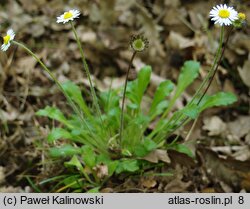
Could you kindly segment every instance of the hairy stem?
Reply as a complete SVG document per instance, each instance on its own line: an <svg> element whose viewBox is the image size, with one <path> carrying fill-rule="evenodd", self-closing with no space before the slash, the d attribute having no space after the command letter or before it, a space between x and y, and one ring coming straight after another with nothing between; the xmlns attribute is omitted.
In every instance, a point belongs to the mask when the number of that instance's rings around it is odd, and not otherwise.
<svg viewBox="0 0 250 209"><path fill-rule="evenodd" d="M222 60L226 47L227 44L230 36L233 29L233 27L232 27L229 32L227 36L227 38L225 42L224 47L223 46L222 48L220 56L215 68L212 74L209 78L209 81L207 86L199 100L197 104L198 106L207 92L209 88L210 87L213 80L215 76L219 66ZM220 42L221 46L222 46L223 42L223 37L221 37L221 44ZM223 35L221 36L224 36L224 32Z"/></svg>
<svg viewBox="0 0 250 209"><path fill-rule="evenodd" d="M198 105L199 105L207 92L215 76L222 59L228 42L232 31L233 31L233 26L228 33L226 40L223 47L223 42L224 30L223 32L224 28L221 32L220 41L220 45L217 51L221 53L217 53L218 56L219 57L214 60L218 60L213 66L210 71L208 75L207 75L205 79L207 82L201 85L203 88L198 88L201 89L199 92L203 89L206 83L208 82L208 84L198 101L197 104ZM176 128L174 131L181 127L182 126L188 123L191 119L187 117L176 127ZM192 100L191 100L189 104L194 101L194 97L198 95L195 94Z"/></svg>
<svg viewBox="0 0 250 209"><path fill-rule="evenodd" d="M188 104L189 105L193 104L196 98L199 101L195 104L199 105L210 87L216 73L223 57L229 38L233 29L233 26L230 30L227 36L224 46L223 47L224 35L224 26L221 27L220 38L219 47L218 47L215 58L213 64L208 73L204 79L200 86L194 95L192 99ZM179 128L184 125L188 123L191 119L187 117L183 117L183 114L180 114L175 120L174 124L179 122L180 120L180 124L175 127L172 132L176 131ZM172 116L169 120L169 121L167 124L169 125L172 120L173 117ZM203 92L201 95L202 90L204 90ZM206 87L205 89L204 89L205 85ZM200 98L199 96L200 94Z"/></svg>
<svg viewBox="0 0 250 209"><path fill-rule="evenodd" d="M124 123L124 113L125 99L127 86L129 74L130 70L132 66L133 61L136 55L136 51L134 51L130 61L126 76L125 84L123 92L122 101L121 115L120 119L120 123L119 140L119 144L121 148L122 139L123 135Z"/></svg>
<svg viewBox="0 0 250 209"><path fill-rule="evenodd" d="M220 57L222 45L223 43L224 31L224 27L221 27L220 40L220 44L217 50L215 58L213 64L208 73L202 82L199 88L198 89L195 93L191 100L188 104L189 105L193 104L193 103L195 100L200 94L204 87L207 83L213 74L214 70L215 67L218 62L219 57ZM169 106L166 110L162 115L159 121L158 120L158 124L162 122L167 115L168 115L174 104L177 98L173 98L170 103ZM175 121L178 121L182 116L182 114L179 114L179 118L175 119ZM172 117L169 119L169 123L167 123L167 127L169 125L173 118ZM167 128L165 127L164 127L162 128ZM153 135L152 133L151 137Z"/></svg>
<svg viewBox="0 0 250 209"><path fill-rule="evenodd" d="M99 146L98 149L99 150L103 153L106 153L105 146L96 140L96 136L94 134L91 130L87 122L84 118L81 112L78 107L77 107L73 101L68 95L63 88L61 84L54 75L41 60L41 59L38 58L36 54L35 54L28 48L23 44L16 41L13 41L11 42L22 48L36 60L41 66L44 70L44 71L48 73L51 78L56 84L60 90L66 98L69 103L69 104L73 110L86 127L88 130L90 134L97 142Z"/></svg>
<svg viewBox="0 0 250 209"><path fill-rule="evenodd" d="M77 114L82 118L82 115L79 110L76 106L72 100L67 94L63 88L61 84L54 75L40 59L28 48L23 44L16 41L13 41L13 43L22 48L32 56L36 59L36 60L49 75L51 78L56 84L61 91L64 95L68 101L72 108L75 112Z"/></svg>
<svg viewBox="0 0 250 209"><path fill-rule="evenodd" d="M71 22L70 22L77 44L80 51L81 56L85 72L90 85L90 89L93 100L94 105L96 109L102 125L103 125L103 122L101 116L101 112L100 107L98 103L98 101L95 90L93 86L93 83L91 78L89 69L81 44L80 40L78 36L75 28L73 23Z"/></svg>
<svg viewBox="0 0 250 209"><path fill-rule="evenodd" d="M211 78L211 77L214 73L216 65L219 65L217 64L221 62L219 61L218 61L222 56L222 48L224 37L224 26L221 27L220 38L219 47L218 47L215 58L213 64L208 73L206 76L198 89L192 99L189 103L190 104L192 104L196 98L200 94L204 87Z"/></svg>

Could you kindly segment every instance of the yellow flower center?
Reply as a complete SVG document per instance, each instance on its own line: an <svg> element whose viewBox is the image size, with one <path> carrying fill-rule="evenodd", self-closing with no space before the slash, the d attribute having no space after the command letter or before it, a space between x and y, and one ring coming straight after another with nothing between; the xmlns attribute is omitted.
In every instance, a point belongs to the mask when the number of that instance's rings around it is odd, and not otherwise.
<svg viewBox="0 0 250 209"><path fill-rule="evenodd" d="M4 44L8 44L10 40L11 36L10 38L10 35L7 35L3 37L3 40Z"/></svg>
<svg viewBox="0 0 250 209"><path fill-rule="evenodd" d="M228 18L230 16L230 12L229 11L225 9L221 9L219 12L219 17L224 18Z"/></svg>
<svg viewBox="0 0 250 209"><path fill-rule="evenodd" d="M64 15L64 19L68 19L74 16L73 15L71 12L66 12Z"/></svg>
<svg viewBox="0 0 250 209"><path fill-rule="evenodd" d="M241 20L245 20L246 19L246 15L243 13L239 13L238 16Z"/></svg>
<svg viewBox="0 0 250 209"><path fill-rule="evenodd" d="M140 39L136 40L135 40L133 44L135 49L139 50L143 50L144 48L144 42Z"/></svg>

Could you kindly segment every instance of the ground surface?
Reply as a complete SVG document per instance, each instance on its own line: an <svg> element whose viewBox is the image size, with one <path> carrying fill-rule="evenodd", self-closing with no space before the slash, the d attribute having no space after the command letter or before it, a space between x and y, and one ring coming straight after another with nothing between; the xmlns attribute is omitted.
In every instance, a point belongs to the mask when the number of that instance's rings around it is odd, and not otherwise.
<svg viewBox="0 0 250 209"><path fill-rule="evenodd" d="M186 99L190 98L211 65L219 37L219 30L209 21L208 14L211 7L225 1L165 0L112 0L104 1L72 0L68 1L58 0L2 0L0 7L0 17L1 33L5 31L7 27L12 27L17 33L16 39L25 43L35 51L53 71L61 82L69 79L81 85L83 90L89 88L82 70L80 57L73 35L68 26L56 24L56 17L69 8L78 8L83 14L77 22L77 27L98 90L108 89L112 78L114 88L124 82L124 78L131 52L129 45L130 35L142 33L149 39L150 45L149 49L136 58L130 78L135 78L140 67L147 64L152 66L154 74L151 84L152 90L164 77L175 81L185 60L194 59L200 61L202 67L199 80L186 92L185 97L178 101L176 108L181 108ZM249 96L250 78L250 29L247 27L242 30L234 31L231 37L223 60L209 93L221 90L232 92L238 96L238 102L230 107L210 109L201 115L192 134L186 143L196 154L196 159L191 159L184 155L174 152L170 152L171 164L165 167L171 169L174 177L157 177L152 178L132 177L123 181L115 179L109 182L102 192L229 192L250 191L250 121L249 110L250 100ZM51 123L34 115L37 110L48 105L56 105L67 110L64 98L35 61L22 50L12 47L7 53L0 52L0 192L7 192L34 191L24 176L30 176L35 183L61 170L55 166L51 165L46 157L46 137ZM236 1L232 1L238 10L245 12L250 18L250 4L248 0ZM191 123L184 129L179 131L184 140L191 125ZM51 191L47 188L42 188L44 192Z"/></svg>

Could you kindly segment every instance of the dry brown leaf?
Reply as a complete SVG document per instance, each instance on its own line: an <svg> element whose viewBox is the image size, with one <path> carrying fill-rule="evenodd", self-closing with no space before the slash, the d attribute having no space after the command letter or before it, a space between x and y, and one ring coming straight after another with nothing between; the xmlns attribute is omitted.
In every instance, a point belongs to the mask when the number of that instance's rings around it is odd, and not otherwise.
<svg viewBox="0 0 250 209"><path fill-rule="evenodd" d="M250 51L250 42L249 35L245 34L241 32L237 32L239 33L235 33L230 42L231 44L230 43L231 48L233 48L236 53L242 55L243 55Z"/></svg>
<svg viewBox="0 0 250 209"><path fill-rule="evenodd" d="M102 179L108 176L108 166L103 164L100 164L96 166L92 169L95 170L98 178L101 179Z"/></svg>
<svg viewBox="0 0 250 209"><path fill-rule="evenodd" d="M29 187L28 186L24 188L24 189L20 187L6 186L4 187L0 187L0 193L28 193L32 192L32 189Z"/></svg>
<svg viewBox="0 0 250 209"><path fill-rule="evenodd" d="M20 0L20 1L23 6L23 9L24 7L26 11L31 12L36 11L40 8L44 6L47 2L47 0L31 0L33 1L27 0Z"/></svg>
<svg viewBox="0 0 250 209"><path fill-rule="evenodd" d="M228 123L228 127L230 134L239 139L244 136L248 134L249 132L250 134L250 116L240 116L242 117L237 117L239 118L232 122L230 122Z"/></svg>
<svg viewBox="0 0 250 209"><path fill-rule="evenodd" d="M32 69L34 69L35 66L37 62L32 56L27 56L23 57L24 58L18 60L16 63L17 63L17 67L16 71L19 73L24 73L22 72L31 73Z"/></svg>
<svg viewBox="0 0 250 209"><path fill-rule="evenodd" d="M180 4L180 0L164 0L164 4L167 6L178 7Z"/></svg>
<svg viewBox="0 0 250 209"><path fill-rule="evenodd" d="M203 166L207 173L210 177L215 182L219 180L231 186L237 191L242 188L243 184L244 186L245 190L250 191L250 187L248 187L250 184L250 166L249 161L244 161L244 162L236 160L229 158L225 158L225 159L218 157L217 153L214 152L207 148L201 147L197 148L197 153L201 161Z"/></svg>
<svg viewBox="0 0 250 209"><path fill-rule="evenodd" d="M238 71L241 78L245 85L247 85L250 89L250 60L246 60L244 63L243 67L241 68L242 67L238 67Z"/></svg>
<svg viewBox="0 0 250 209"><path fill-rule="evenodd" d="M220 135L225 132L227 127L225 123L217 116L211 116L213 117L205 118L204 121L204 126L202 128L205 130L209 131L208 134L210 136L216 136Z"/></svg>
<svg viewBox="0 0 250 209"><path fill-rule="evenodd" d="M216 190L213 188L210 187L202 189L202 191L200 192L205 193L216 193Z"/></svg>
<svg viewBox="0 0 250 209"><path fill-rule="evenodd" d="M159 149L155 150L150 153L146 156L141 159L143 159L153 163L158 163L160 161L167 162L165 163L170 163L171 161L168 155L166 150L162 150Z"/></svg>
<svg viewBox="0 0 250 209"><path fill-rule="evenodd" d="M250 132L246 135L245 140L245 141L249 146L250 144Z"/></svg>
<svg viewBox="0 0 250 209"><path fill-rule="evenodd" d="M174 49L184 49L189 47L193 47L195 45L195 41L191 39L185 37L180 34L173 31L171 31L167 39L166 45L169 46Z"/></svg>
<svg viewBox="0 0 250 209"><path fill-rule="evenodd" d="M4 121L13 121L17 119L19 115L19 111L13 108L10 108L8 112L4 111L1 112L2 118L3 116Z"/></svg>
<svg viewBox="0 0 250 209"><path fill-rule="evenodd" d="M142 183L141 181L143 187L148 188L148 189L153 188L157 185L157 181L153 179L142 179Z"/></svg>
<svg viewBox="0 0 250 209"><path fill-rule="evenodd" d="M183 179L183 170L177 165L175 169L175 175L171 181L165 186L164 191L167 192L172 193L187 192L188 187L193 183L190 181L184 182Z"/></svg>
<svg viewBox="0 0 250 209"><path fill-rule="evenodd" d="M250 159L250 150L248 146L246 144L245 146L241 146L240 149L239 149L232 155L236 160L245 161Z"/></svg>
<svg viewBox="0 0 250 209"><path fill-rule="evenodd" d="M107 188L100 189L102 190L99 192L104 193L113 193L114 191L114 189L112 188L107 187Z"/></svg>
<svg viewBox="0 0 250 209"><path fill-rule="evenodd" d="M178 179L171 181L169 184L168 183L164 189L165 192L173 193L186 192L188 187L193 183L191 181L185 182L184 182L179 179Z"/></svg>
<svg viewBox="0 0 250 209"><path fill-rule="evenodd" d="M165 56L165 52L163 48L163 46L160 42L160 32L162 29L162 27L155 22L152 16L142 5L138 4L136 4L136 8L138 9L137 18L138 18L138 22L140 22L142 27L140 32L144 33L145 35L145 37L147 37L150 43L150 47L149 50L150 56L155 56L159 55L163 57Z"/></svg>
<svg viewBox="0 0 250 209"><path fill-rule="evenodd" d="M4 167L0 166L0 186L3 182L4 184L5 178L5 176L4 169L5 171Z"/></svg>

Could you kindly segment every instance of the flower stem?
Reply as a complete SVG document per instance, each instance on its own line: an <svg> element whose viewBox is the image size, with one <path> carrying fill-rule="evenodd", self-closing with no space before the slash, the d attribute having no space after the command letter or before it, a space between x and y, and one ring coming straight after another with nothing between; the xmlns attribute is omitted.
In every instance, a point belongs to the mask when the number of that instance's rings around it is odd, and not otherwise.
<svg viewBox="0 0 250 209"><path fill-rule="evenodd" d="M80 51L81 56L84 67L85 72L90 85L90 89L93 100L94 105L96 109L102 125L103 125L103 122L101 116L101 111L98 102L95 90L93 86L92 80L90 74L89 68L83 51L80 40L78 36L75 28L73 23L71 22L70 22L77 44Z"/></svg>
<svg viewBox="0 0 250 209"><path fill-rule="evenodd" d="M206 82L201 84L201 86L198 90L200 94L201 91L204 87L207 82L209 83L208 84L198 101L197 104L198 105L199 105L207 92L215 76L222 59L230 36L233 29L233 26L228 33L224 46L223 45L224 29L221 29L220 44L219 48L218 49L214 64L208 74L204 80L208 81ZM191 120L190 118L186 117L175 129L174 131L186 124ZM189 104L194 101L195 98L198 94L195 94L193 98L190 102Z"/></svg>
<svg viewBox="0 0 250 209"><path fill-rule="evenodd" d="M78 107L77 107L73 101L68 95L63 88L61 84L54 75L40 59L28 48L23 44L16 41L13 41L11 42L22 48L29 54L33 57L35 58L35 59L49 75L51 78L56 84L66 98L69 103L69 104L74 111L78 116L79 118L85 125L89 132L92 138L93 136L94 140L96 138L95 134L91 130L87 122L84 118L81 112ZM106 148L100 143L99 142L99 147L97 147L100 152L104 153L108 152L104 149Z"/></svg>
<svg viewBox="0 0 250 209"><path fill-rule="evenodd" d="M124 113L125 99L127 86L129 74L130 70L132 66L132 64L137 52L135 51L134 50L132 57L131 57L129 65L126 76L125 84L123 92L122 101L122 107L121 111L120 124L119 143L120 147L122 146L121 144L122 142L123 132L124 126L123 128L124 124Z"/></svg>
<svg viewBox="0 0 250 209"><path fill-rule="evenodd" d="M210 78L213 77L214 71L216 64L218 64L218 61L221 55L222 46L223 42L224 32L224 26L221 27L220 38L220 43L218 48L216 54L213 64L208 73L201 84L197 91L195 93L191 100L188 104L189 105L193 104L193 103L197 97L201 94L201 92L204 88L208 81L209 82ZM160 119L157 124L161 123L163 120L169 113L175 102L177 98L173 98L169 106L166 110L162 115ZM175 122L179 122L177 121L182 118L182 116L184 115L180 114L179 115L176 119L175 117ZM171 117L166 125L168 126L172 121L173 117ZM203 97L198 100L200 100L204 97L202 96ZM165 126L162 128L166 128ZM150 135L153 136L153 134ZM199 102L200 104L200 101Z"/></svg>
<svg viewBox="0 0 250 209"><path fill-rule="evenodd" d="M200 94L204 87L211 78L214 73L216 65L220 64L220 61L222 57L223 53L220 52L222 52L222 48L224 37L224 26L221 27L220 38L219 46L217 50L217 51L213 64L208 73L206 76L198 89L192 99L189 103L190 104L192 104L196 98ZM199 100L201 101L203 97L203 95Z"/></svg>
<svg viewBox="0 0 250 209"><path fill-rule="evenodd" d="M23 44L16 41L13 41L13 43L22 48L32 56L36 59L36 60L49 75L51 78L56 84L61 91L64 95L70 104L72 108L75 112L75 113L79 114L79 117L80 115L82 119L82 115L79 110L76 106L72 100L67 94L63 88L61 84L54 75L40 59L28 48Z"/></svg>
<svg viewBox="0 0 250 209"><path fill-rule="evenodd" d="M199 100L197 104L198 106L207 92L209 88L210 87L215 75L216 75L216 73L223 57L226 47L227 44L230 36L233 29L233 27L232 27L229 32L227 36L227 38L225 42L224 47L222 47L223 41L223 38L221 38L222 40L220 41L222 41L221 45L222 49L221 50L220 56L215 68L213 71L212 75L210 76L208 80L209 80L209 82L207 86ZM222 35L223 37L224 35L224 30Z"/></svg>
<svg viewBox="0 0 250 209"><path fill-rule="evenodd" d="M227 36L227 38L223 47L224 35L224 26L221 27L220 38L219 47L218 47L216 55L212 66L198 89L191 100L188 104L189 105L193 104L196 98L199 101L195 104L199 105L210 87L216 73L223 57L229 38L233 29L233 26L230 30ZM187 123L191 120L190 118L186 117L183 118L183 114L178 114L180 115L176 118L175 119L174 124L179 122L180 120L180 124L175 127L172 131L173 132L177 130L179 128ZM173 121L173 117L172 116L169 120L168 124ZM202 95L201 93L204 88ZM204 90L205 85L206 87ZM162 127L165 128L167 127Z"/></svg>

